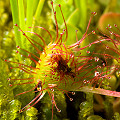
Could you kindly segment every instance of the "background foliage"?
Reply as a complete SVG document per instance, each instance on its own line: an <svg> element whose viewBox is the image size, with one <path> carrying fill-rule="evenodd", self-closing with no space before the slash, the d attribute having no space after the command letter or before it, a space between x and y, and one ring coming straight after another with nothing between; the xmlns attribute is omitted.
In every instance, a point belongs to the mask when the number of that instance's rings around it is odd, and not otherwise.
<svg viewBox="0 0 120 120"><path fill-rule="evenodd" d="M31 29L27 27L41 26L52 32L53 37L55 34L55 29L54 18L51 9L50 1L48 0L0 0L0 94L0 119L3 120L38 120L36 119L43 120L50 120L52 114L51 110L52 106L50 102L49 103L50 99L47 93L40 102L34 107L20 114L17 112L34 98L35 94L36 93L32 92L15 97L15 95L34 87L34 85L24 85L10 86L11 83L6 79L8 78L17 79L31 76L27 74L18 69L10 69L10 66L15 67L15 63L6 63L3 59L7 59L18 62L19 61L28 65L32 64L34 67L34 64L27 58L22 57L18 54L15 53L17 45L35 54L36 54L34 50L31 45L18 30L19 29L13 25L18 24L23 31L30 31ZM59 27L59 31L63 31L64 25L62 17L59 9L58 4L61 4L65 19L67 23L69 34L67 44L74 43L76 41L75 30L78 30L78 38L80 39L85 31L88 22L92 11L96 11L98 15L93 18L89 31L94 29L99 28L102 32L107 33L106 26L115 24L119 27L120 13L120 1L118 0L73 0L53 0L54 4L54 8L57 13L57 19ZM117 102L118 104L114 106L113 105L114 98L106 96L103 97L99 95L95 95L93 100L93 94L87 93L77 92L71 103L64 94L57 92L55 98L56 96L56 101L57 105L63 112L59 113L54 110L54 120L62 120L60 119L67 120L92 120L96 119L101 120L105 119L110 120L110 119L115 120L119 120L120 118L119 112L120 112L119 105L120 107L120 102ZM48 35L44 30L37 29L37 28L31 30L40 33L45 40L47 44L50 42ZM111 81L113 89L118 88L116 84L116 80L120 81L119 80L119 75L116 77L115 75L113 81ZM30 36L40 42L34 35ZM14 84L18 84L20 82L15 80ZM26 54L23 50L22 53ZM82 44L87 44L86 42Z"/></svg>

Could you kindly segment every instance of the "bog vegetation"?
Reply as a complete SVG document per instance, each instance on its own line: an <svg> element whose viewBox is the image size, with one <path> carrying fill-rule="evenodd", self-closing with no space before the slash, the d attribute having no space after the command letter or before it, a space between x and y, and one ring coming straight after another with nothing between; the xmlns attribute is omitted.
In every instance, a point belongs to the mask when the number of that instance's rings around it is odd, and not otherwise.
<svg viewBox="0 0 120 120"><path fill-rule="evenodd" d="M1 1L1 22L0 26L3 28L0 32L1 36L0 61L1 66L0 71L0 89L1 93L0 98L0 118L4 120L5 119L35 120L39 119L44 120L57 120L61 119L72 120L89 120L98 119L100 120L105 119L118 120L120 119L119 112L119 99L120 95L119 88L119 67L120 69L119 60L119 48L120 28L118 23L120 15L119 14L119 1L109 0L105 2L101 0L95 1L91 1L74 0L60 1L52 0L54 1L36 0L37 1L21 0L16 1L12 0L7 0L5 1ZM111 6L113 2L115 6ZM11 29L13 25L15 29ZM4 3L11 3L7 4Z"/></svg>

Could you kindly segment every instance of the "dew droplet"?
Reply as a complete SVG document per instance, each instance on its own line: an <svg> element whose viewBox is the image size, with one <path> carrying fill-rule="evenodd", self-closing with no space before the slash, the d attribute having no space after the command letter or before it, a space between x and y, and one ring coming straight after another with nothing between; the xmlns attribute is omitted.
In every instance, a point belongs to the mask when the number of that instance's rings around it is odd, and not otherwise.
<svg viewBox="0 0 120 120"><path fill-rule="evenodd" d="M91 44L89 44L89 47L91 47Z"/></svg>
<svg viewBox="0 0 120 120"><path fill-rule="evenodd" d="M96 66L99 68L101 68L101 66L99 65Z"/></svg>
<svg viewBox="0 0 120 120"><path fill-rule="evenodd" d="M61 112L61 110L59 109L57 109L57 112Z"/></svg>
<svg viewBox="0 0 120 120"><path fill-rule="evenodd" d="M112 27L109 23L108 26L109 28L113 28Z"/></svg>
<svg viewBox="0 0 120 120"><path fill-rule="evenodd" d="M86 80L83 80L83 83L86 84Z"/></svg>
<svg viewBox="0 0 120 120"><path fill-rule="evenodd" d="M72 92L72 95L75 95L75 92Z"/></svg>
<svg viewBox="0 0 120 120"><path fill-rule="evenodd" d="M92 12L92 13L94 16L97 15L97 12Z"/></svg>
<svg viewBox="0 0 120 120"><path fill-rule="evenodd" d="M85 51L89 54L91 52L89 51Z"/></svg>
<svg viewBox="0 0 120 120"><path fill-rule="evenodd" d="M76 30L74 31L78 32L78 30Z"/></svg>
<svg viewBox="0 0 120 120"><path fill-rule="evenodd" d="M60 3L59 6L60 7L61 7Z"/></svg>
<svg viewBox="0 0 120 120"><path fill-rule="evenodd" d="M53 73L52 71L52 75L55 75L54 71Z"/></svg>
<svg viewBox="0 0 120 120"><path fill-rule="evenodd" d="M12 86L12 84L9 84L9 86Z"/></svg>
<svg viewBox="0 0 120 120"><path fill-rule="evenodd" d="M95 76L98 76L99 74L99 72L97 71L95 71Z"/></svg>
<svg viewBox="0 0 120 120"><path fill-rule="evenodd" d="M111 36L112 34L114 33L110 31Z"/></svg>
<svg viewBox="0 0 120 120"><path fill-rule="evenodd" d="M101 64L104 66L105 66L105 63Z"/></svg>
<svg viewBox="0 0 120 120"><path fill-rule="evenodd" d="M73 98L70 98L70 101L73 101Z"/></svg>
<svg viewBox="0 0 120 120"><path fill-rule="evenodd" d="M95 34L95 30L94 31L93 29L92 34Z"/></svg>
<svg viewBox="0 0 120 120"><path fill-rule="evenodd" d="M54 89L51 89L52 92L54 92Z"/></svg>
<svg viewBox="0 0 120 120"><path fill-rule="evenodd" d="M21 48L19 46L15 46L19 49Z"/></svg>
<svg viewBox="0 0 120 120"><path fill-rule="evenodd" d="M95 61L98 62L99 60L99 58L98 57L94 57Z"/></svg>
<svg viewBox="0 0 120 120"><path fill-rule="evenodd" d="M9 61L5 59L4 61L7 62Z"/></svg>
<svg viewBox="0 0 120 120"><path fill-rule="evenodd" d="M63 35L65 33L60 33L60 35Z"/></svg>
<svg viewBox="0 0 120 120"><path fill-rule="evenodd" d="M67 30L63 29L63 33L64 32Z"/></svg>
<svg viewBox="0 0 120 120"><path fill-rule="evenodd" d="M118 27L116 26L118 25L114 24L115 27Z"/></svg>
<svg viewBox="0 0 120 120"><path fill-rule="evenodd" d="M88 85L90 82L90 81L86 81Z"/></svg>
<svg viewBox="0 0 120 120"><path fill-rule="evenodd" d="M118 70L118 68L115 69Z"/></svg>
<svg viewBox="0 0 120 120"><path fill-rule="evenodd" d="M56 15L56 11L55 10L54 15Z"/></svg>
<svg viewBox="0 0 120 120"><path fill-rule="evenodd" d="M19 53L19 51L16 51L16 53Z"/></svg>
<svg viewBox="0 0 120 120"><path fill-rule="evenodd" d="M51 1L52 6L53 5L53 1Z"/></svg>
<svg viewBox="0 0 120 120"><path fill-rule="evenodd" d="M21 110L19 110L19 113L24 112Z"/></svg>
<svg viewBox="0 0 120 120"><path fill-rule="evenodd" d="M17 26L19 25L15 24L13 25Z"/></svg>
<svg viewBox="0 0 120 120"><path fill-rule="evenodd" d="M22 66L20 63L19 66Z"/></svg>
<svg viewBox="0 0 120 120"><path fill-rule="evenodd" d="M31 57L30 53L29 55L28 53L28 57Z"/></svg>
<svg viewBox="0 0 120 120"><path fill-rule="evenodd" d="M10 80L10 78L7 78L7 80Z"/></svg>
<svg viewBox="0 0 120 120"><path fill-rule="evenodd" d="M111 79L111 77L108 77L108 79Z"/></svg>
<svg viewBox="0 0 120 120"><path fill-rule="evenodd" d="M70 54L70 57L73 58L75 56L72 54Z"/></svg>
<svg viewBox="0 0 120 120"><path fill-rule="evenodd" d="M107 47L106 45L106 49L109 49L108 45Z"/></svg>
<svg viewBox="0 0 120 120"><path fill-rule="evenodd" d="M12 69L12 67L9 68Z"/></svg>

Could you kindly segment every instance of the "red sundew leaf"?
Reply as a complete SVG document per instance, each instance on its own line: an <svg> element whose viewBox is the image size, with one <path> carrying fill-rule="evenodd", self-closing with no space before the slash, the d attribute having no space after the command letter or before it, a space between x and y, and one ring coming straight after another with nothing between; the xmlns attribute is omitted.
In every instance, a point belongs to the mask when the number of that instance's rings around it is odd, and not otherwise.
<svg viewBox="0 0 120 120"><path fill-rule="evenodd" d="M118 13L108 12L110 13L103 14L100 18L98 24L98 28L103 32L106 34L109 34L109 30L106 29L106 28L108 25L109 23L113 28L115 23L117 25L119 26L117 27L120 27L119 23L120 19L120 14ZM120 32L114 28L112 29L114 29L116 33Z"/></svg>

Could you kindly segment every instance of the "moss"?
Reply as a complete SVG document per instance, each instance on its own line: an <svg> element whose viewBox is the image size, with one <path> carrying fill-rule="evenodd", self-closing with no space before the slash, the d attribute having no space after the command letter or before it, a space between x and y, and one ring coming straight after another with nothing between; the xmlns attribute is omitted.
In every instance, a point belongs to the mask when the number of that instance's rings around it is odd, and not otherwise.
<svg viewBox="0 0 120 120"><path fill-rule="evenodd" d="M9 0L1 0L0 3L0 119L3 120L8 119L12 120L16 119L21 120L36 120L38 119L47 120L51 119L52 115L52 100L49 95L50 94L45 94L41 101L36 106L29 109L22 113L18 111L31 101L37 94L37 92L28 92L25 94L18 94L24 92L22 91L27 91L34 88L34 84L23 84L24 82L29 82L29 80L22 81L22 80L11 81L7 78L14 79L20 79L29 78L33 75L27 74L23 70L16 69L11 69L10 66L15 67L17 62L24 64L35 67L35 64L28 58L26 58L22 55L16 54L16 42L13 27L12 14L10 9ZM106 25L104 25L103 21L108 24L108 19L109 18L111 24L115 24L113 17L108 17L102 14L108 11L116 12L118 13L112 13L113 16L117 14L119 16L120 11L119 10L120 5L119 1L114 2L114 0L109 3L105 3L101 0L95 1L88 1L83 4L87 6L82 7L79 0L73 0L61 1L54 0L54 7L57 13L57 17L59 26L59 31L63 32L64 25L63 24L63 19L57 6L57 4L61 3L63 7L63 12L65 11L64 15L67 23L68 29L70 36L68 37L69 41L67 41L66 46L72 44L76 42L76 35L75 30L79 30L78 35L78 40L81 38L86 28L87 22L89 18L91 11L97 11L98 15L94 19L91 24L90 31L94 29L97 25L100 26L105 26L101 31L108 34L110 33L105 30ZM116 98L107 97L101 96L97 96L97 98L92 94L86 93L86 97L85 97L80 99L84 100L86 98L86 100L80 104L80 110L77 109L79 118L81 120L92 120L96 119L101 120L105 119L120 120L119 110L115 107L119 108L119 103ZM104 55L100 57L99 64L100 65L104 64L110 66L114 65L119 66L119 61L117 61L119 57L119 50L116 50L115 46L107 43L103 44L95 45L95 47L91 47L91 45L85 49L81 52L81 51L74 52L76 56L80 54L80 52L86 56L95 56L92 51L99 53L106 53L115 57L110 60ZM48 3L50 1L46 1L43 8L41 14L38 19L34 20L32 25L27 27L38 26L42 26L51 31L54 40L56 34L55 27L53 20ZM55 94L54 99L56 102L57 106L61 111L61 113L57 112L56 108L54 108L54 114L53 116L54 120L67 120L72 118L66 118L68 117L66 109L67 108L65 95L58 90ZM105 67L104 72L107 71L107 74L111 74L111 80L107 78L103 81L101 86L105 89L119 90L119 72L111 67L111 72L109 72L108 67ZM50 41L48 33L44 29L34 28L32 30L37 33L37 32L41 34L45 41L48 46ZM89 37L77 47L83 47L90 43L96 39L99 39L99 36L95 37ZM37 55L36 51L31 45L25 42L22 48L28 48L32 54ZM96 103L98 108L97 111L100 115L102 110L106 114L102 114L103 118L97 115L93 115L96 109L94 109ZM30 33L26 35L30 36L34 40L35 38L38 43L43 44L36 36ZM86 85L91 86L90 81L85 79L82 85ZM115 49L118 53L111 50L106 49L106 45L110 45L108 46ZM16 62L16 63L9 62L7 63L3 60L7 58L10 61ZM92 84L99 87L99 83L100 81L95 81L97 82ZM105 18L97 23L100 16ZM26 51L19 51L23 54L27 55ZM94 70L87 76L94 75ZM89 68L90 69L98 64L97 61L94 65ZM83 72L79 76L80 79L84 75ZM110 35L111 38L115 38L116 36ZM115 20L118 24L118 16ZM88 49L92 52L88 55ZM98 66L96 70L101 71ZM100 102L99 98L102 99L103 103ZM39 2L39 0L37 0L36 7ZM39 48L40 52L44 48ZM118 34L119 34L119 30L116 29ZM24 6L26 11L26 4L25 6ZM106 15L110 15L107 12ZM23 85L17 85L22 83ZM70 88L71 90L71 86L67 86ZM102 37L107 38L103 35ZM78 106L79 101L76 105ZM115 109L117 112L114 113ZM38 47L40 45L35 45ZM65 37L62 38L65 39Z"/></svg>

